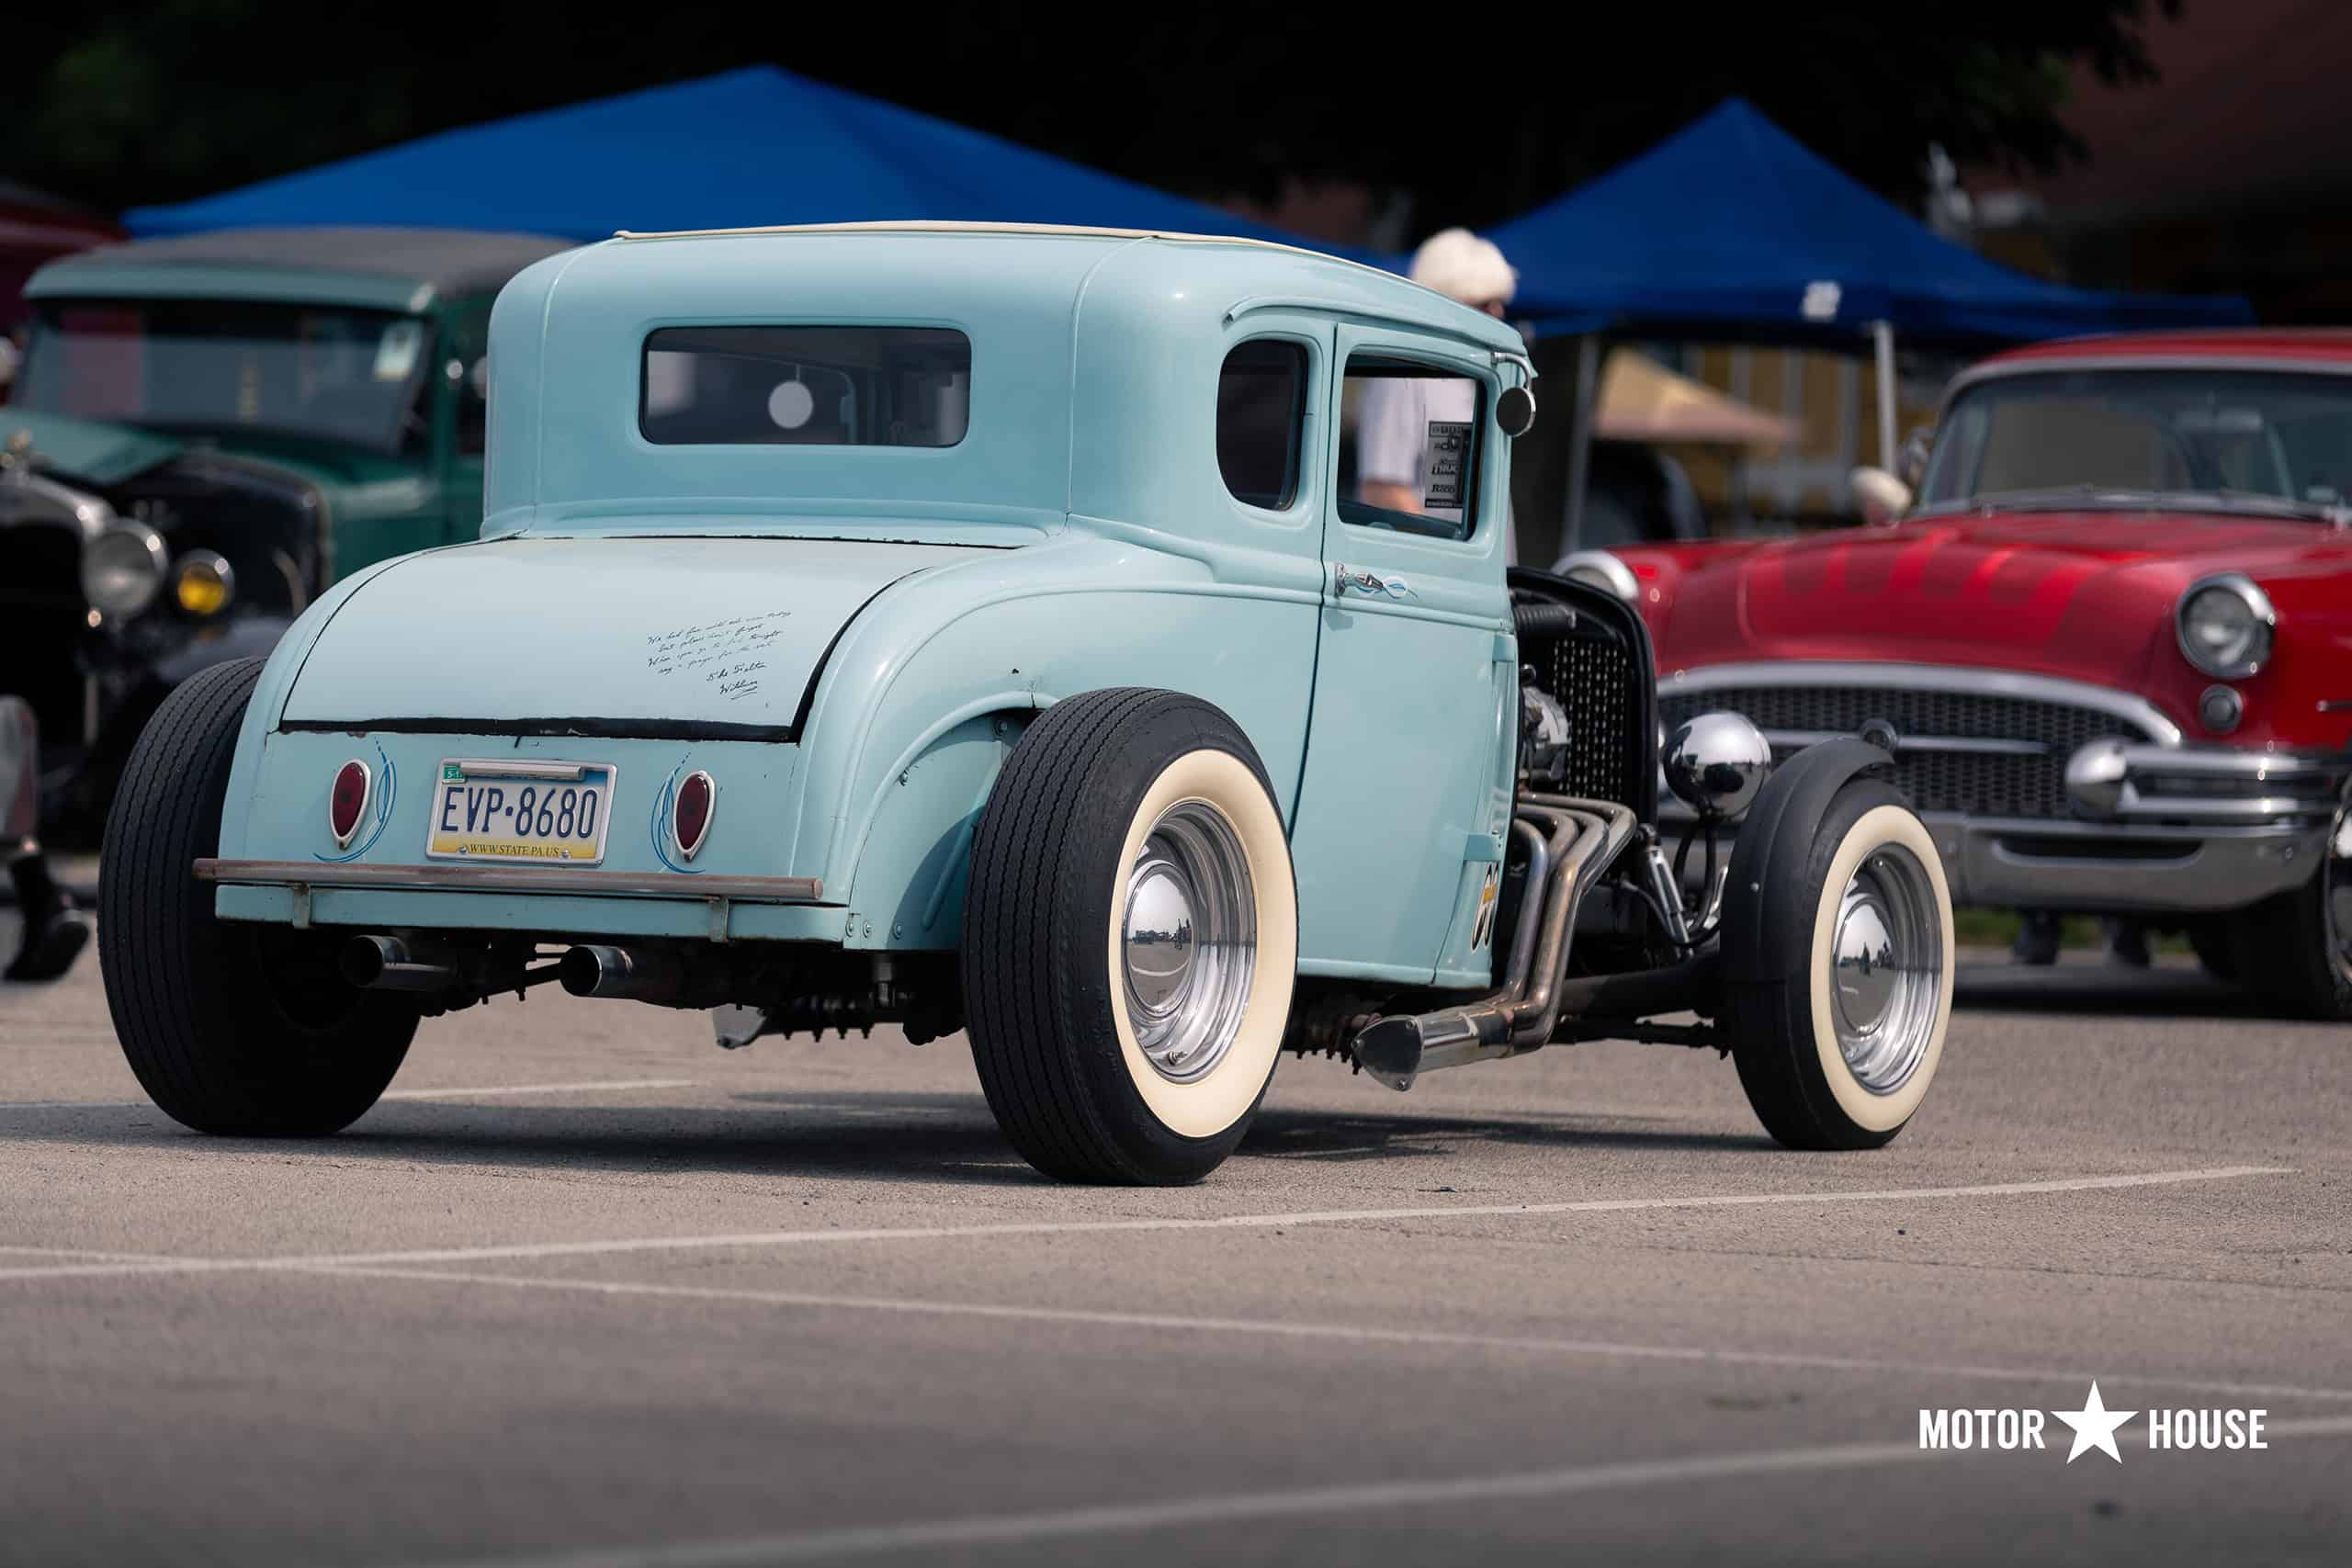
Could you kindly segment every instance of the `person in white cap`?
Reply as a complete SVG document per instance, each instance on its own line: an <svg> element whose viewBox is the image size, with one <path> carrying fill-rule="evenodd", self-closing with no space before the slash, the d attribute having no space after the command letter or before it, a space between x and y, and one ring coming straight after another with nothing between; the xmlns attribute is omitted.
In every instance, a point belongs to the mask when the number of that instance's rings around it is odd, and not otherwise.
<svg viewBox="0 0 2352 1568"><path fill-rule="evenodd" d="M1368 505L1411 513L1426 513L1428 434L1432 422L1471 422L1476 414L1476 385L1466 378L1430 377L1373 379L1363 393L1357 426L1357 499ZM1430 235L1415 253L1408 274L1414 282L1500 319L1515 294L1518 276L1492 242L1457 227ZM1510 528L1505 529L1506 559L1516 562Z"/></svg>

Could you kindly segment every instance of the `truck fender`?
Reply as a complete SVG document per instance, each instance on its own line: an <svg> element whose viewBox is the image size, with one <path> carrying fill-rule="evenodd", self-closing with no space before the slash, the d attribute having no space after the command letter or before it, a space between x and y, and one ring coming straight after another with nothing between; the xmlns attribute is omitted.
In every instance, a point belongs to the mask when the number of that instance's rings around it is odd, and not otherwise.
<svg viewBox="0 0 2352 1568"><path fill-rule="evenodd" d="M1889 767L1894 760L1885 750L1860 739L1840 737L1810 745L1779 766L1767 781L1741 825L1733 851L1721 914L1723 976L1726 984L1765 983L1781 977L1770 971L1763 935L1770 923L1810 919L1808 912L1795 908L1795 888L1770 885L1763 869L1773 863L1775 844L1784 837L1807 843L1816 834L1836 795L1851 780L1872 770Z"/></svg>

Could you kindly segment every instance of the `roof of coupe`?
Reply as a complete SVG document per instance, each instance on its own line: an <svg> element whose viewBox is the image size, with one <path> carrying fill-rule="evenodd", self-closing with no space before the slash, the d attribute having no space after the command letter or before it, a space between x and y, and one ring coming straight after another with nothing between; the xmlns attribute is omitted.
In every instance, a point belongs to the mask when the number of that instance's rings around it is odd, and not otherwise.
<svg viewBox="0 0 2352 1568"><path fill-rule="evenodd" d="M1389 271L1313 250L1244 237L1085 226L912 220L663 231L619 231L612 242L582 250L580 260L594 256L593 267L643 265L628 276L651 282L663 276L663 265L645 258L666 242L709 242L754 246L808 243L857 244L879 255L913 246L977 242L1004 248L1009 267L1077 244L1106 256L1124 251L1181 251L1198 257L1227 252L1257 279L1277 276L1322 284L1329 292L1278 301L1309 309L1363 311L1421 323L1493 349L1523 355L1525 344L1515 329ZM1271 299L1235 299L1235 306L1275 304ZM1090 267L1077 282L1080 294L1097 274Z"/></svg>
<svg viewBox="0 0 2352 1568"><path fill-rule="evenodd" d="M492 320L490 533L663 517L774 514L786 497L795 512L943 516L1027 528L1056 526L1074 513L1195 534L1233 505L1212 460L1217 377L1227 350L1248 338L1284 336L1329 356L1332 327L1407 333L1487 369L1527 352L1512 327L1390 273L1311 252L1251 241L1086 229L899 223L627 236L555 255L523 271L501 294ZM640 436L639 389L650 334L681 322L937 328L963 334L970 349L970 422L964 439L938 447L650 444Z"/></svg>

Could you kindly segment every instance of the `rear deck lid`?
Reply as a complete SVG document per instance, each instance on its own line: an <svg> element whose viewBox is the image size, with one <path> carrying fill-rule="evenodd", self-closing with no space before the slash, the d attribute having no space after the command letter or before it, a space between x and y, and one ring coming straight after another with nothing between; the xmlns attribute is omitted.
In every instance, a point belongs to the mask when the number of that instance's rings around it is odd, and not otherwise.
<svg viewBox="0 0 2352 1568"><path fill-rule="evenodd" d="M280 719L281 727L468 734L566 734L674 738L795 739L817 673L840 630L875 596L897 580L978 554L973 547L794 537L594 536L504 539L424 553L388 568L346 600L304 660Z"/></svg>

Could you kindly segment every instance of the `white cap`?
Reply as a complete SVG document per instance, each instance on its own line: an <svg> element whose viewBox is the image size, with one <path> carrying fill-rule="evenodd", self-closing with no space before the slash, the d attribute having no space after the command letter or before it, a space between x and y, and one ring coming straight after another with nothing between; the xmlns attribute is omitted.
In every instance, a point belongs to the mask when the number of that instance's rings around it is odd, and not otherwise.
<svg viewBox="0 0 2352 1568"><path fill-rule="evenodd" d="M1414 254L1409 274L1411 280L1465 304L1479 306L1495 299L1507 303L1515 296L1518 275L1494 243L1464 228L1443 230L1426 240Z"/></svg>

